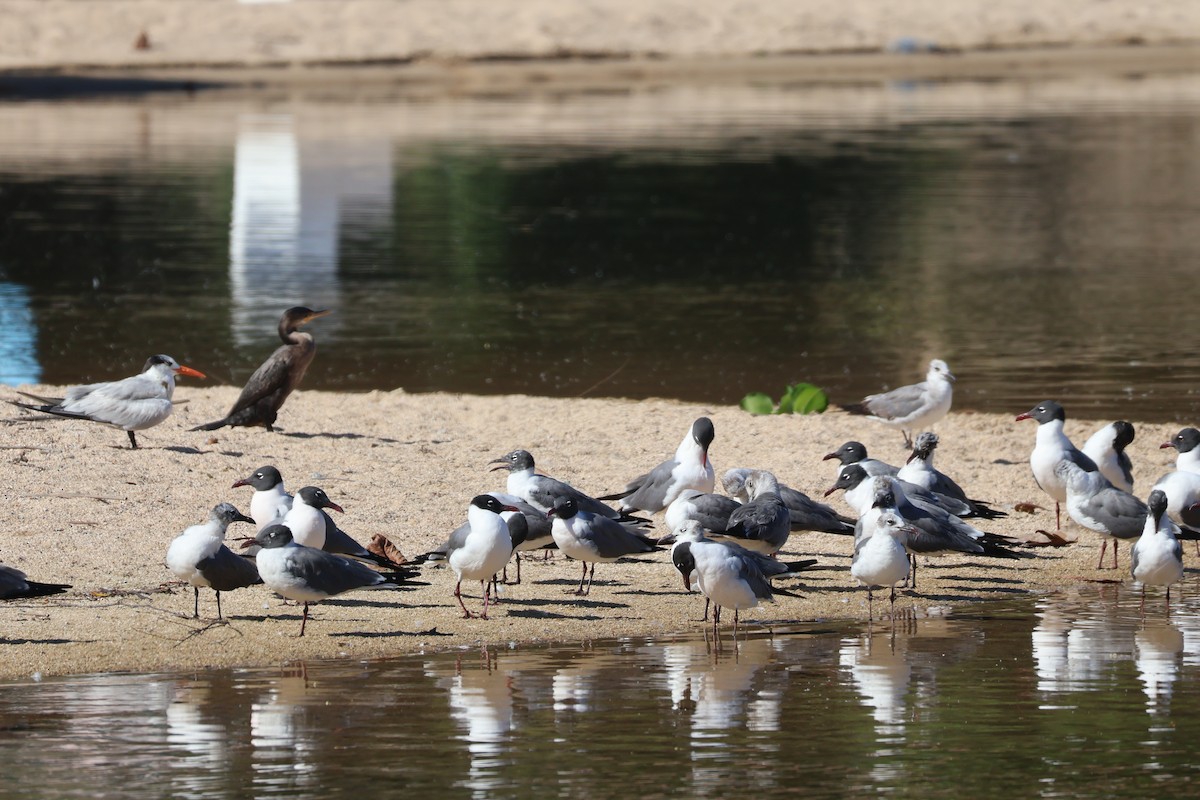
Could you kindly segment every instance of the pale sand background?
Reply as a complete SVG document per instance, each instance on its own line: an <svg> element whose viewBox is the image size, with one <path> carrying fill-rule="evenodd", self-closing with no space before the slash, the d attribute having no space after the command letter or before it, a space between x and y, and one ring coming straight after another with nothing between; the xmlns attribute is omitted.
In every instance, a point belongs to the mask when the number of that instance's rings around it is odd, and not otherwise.
<svg viewBox="0 0 1200 800"><path fill-rule="evenodd" d="M295 0L283 3L245 3L234 0L0 0L0 69L204 65L283 65L379 62L396 63L594 57L670 60L812 53L880 52L904 40L949 51L1190 43L1200 42L1200 4L1190 0L1058 0L1049 3L1026 0L845 0L833 4L824 0L491 0ZM148 48L134 48L142 33Z"/></svg>
<svg viewBox="0 0 1200 800"><path fill-rule="evenodd" d="M599 495L670 455L697 415L711 416L718 435L710 453L719 471L736 465L772 468L783 481L816 496L833 482L836 462L819 459L849 438L862 439L874 455L897 463L904 456L899 433L837 411L811 417L754 417L732 407L708 407L664 401L415 395L401 391L348 395L301 391L289 400L279 421L285 432L244 429L189 433L186 427L221 416L237 390L197 388L193 380L176 391L176 400L187 400L165 424L139 435L143 449L130 451L123 431L86 423L45 419L9 407L1 419L6 528L0 558L27 571L31 578L72 583L71 594L37 601L0 603L0 677L55 673L268 664L296 658L381 656L429 648L696 631L703 602L685 594L665 552L646 563L600 564L590 598L565 595L578 578L578 564L562 558L526 566L524 584L511 588L491 620L463 620L452 596L454 576L447 568L425 570L430 586L414 590L361 592L316 606L305 638L297 638L300 612L260 586L223 595L228 625L209 625L216 611L211 591L202 593L202 621L191 620L192 590L172 583L162 559L170 539L223 500L247 507L250 490L229 487L264 463L278 465L290 490L317 483L347 510L337 521L361 541L383 532L411 556L434 547L465 518L466 503L476 493L503 488L506 472L486 472L487 462L519 446L533 451L541 470ZM1085 531L1077 544L1014 563L947 557L921 569L919 593L898 603L924 612L980 597L1002 597L1111 576L1127 580L1127 548L1122 548L1121 573L1095 571L1099 539ZM1036 423L1003 416L954 413L937 428L944 441L937 462L973 494L1009 510L1016 501L1049 505L1031 479L1027 462ZM866 597L848 575L850 538L795 533L787 550L798 556L817 556L823 568L802 581L803 599L787 598L745 613L756 624L866 617ZM1177 429L1142 425L1131 448L1141 492L1171 466L1174 451L1158 449ZM1053 523L1052 506L1033 515L1016 512L986 529L1022 536ZM1099 424L1068 421L1067 431L1079 442Z"/></svg>

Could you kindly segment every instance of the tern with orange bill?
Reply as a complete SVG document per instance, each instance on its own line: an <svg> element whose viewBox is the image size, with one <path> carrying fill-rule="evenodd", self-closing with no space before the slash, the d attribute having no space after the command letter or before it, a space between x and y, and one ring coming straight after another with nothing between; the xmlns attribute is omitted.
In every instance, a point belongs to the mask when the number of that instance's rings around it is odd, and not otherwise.
<svg viewBox="0 0 1200 800"><path fill-rule="evenodd" d="M41 406L10 400L13 405L61 417L99 422L123 429L127 432L133 450L138 448L135 432L156 426L169 417L173 409L172 399L177 374L205 379L204 373L178 363L171 356L160 354L148 358L141 373L121 380L69 387L63 398L46 397L20 392L25 396L38 401Z"/></svg>

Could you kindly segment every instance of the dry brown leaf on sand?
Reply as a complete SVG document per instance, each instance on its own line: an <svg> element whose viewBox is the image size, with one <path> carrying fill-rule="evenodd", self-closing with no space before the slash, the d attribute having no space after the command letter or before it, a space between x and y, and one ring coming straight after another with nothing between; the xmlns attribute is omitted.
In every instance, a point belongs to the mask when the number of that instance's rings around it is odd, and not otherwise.
<svg viewBox="0 0 1200 800"><path fill-rule="evenodd" d="M370 552L381 557L387 559L397 566L406 563L407 559L401 551L391 541L381 534L376 533L372 535L371 539L365 548Z"/></svg>

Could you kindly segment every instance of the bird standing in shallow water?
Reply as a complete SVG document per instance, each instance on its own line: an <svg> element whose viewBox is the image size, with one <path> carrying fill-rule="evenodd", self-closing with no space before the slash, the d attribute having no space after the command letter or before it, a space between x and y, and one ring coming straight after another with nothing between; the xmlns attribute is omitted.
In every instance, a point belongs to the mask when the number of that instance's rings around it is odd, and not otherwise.
<svg viewBox="0 0 1200 800"><path fill-rule="evenodd" d="M39 401L42 405L33 405L10 400L13 405L62 417L106 423L126 430L132 449L138 449L135 431L147 429L162 423L173 411L172 397L175 387L175 375L184 375L205 379L204 374L192 368L178 364L171 356L160 354L150 357L145 363L142 373L117 381L96 383L70 387L63 398L43 397L22 392L25 396Z"/></svg>
<svg viewBox="0 0 1200 800"><path fill-rule="evenodd" d="M1131 546L1131 576L1142 584L1142 594L1141 603L1144 608L1146 584L1166 586L1166 602L1169 610L1170 585L1183 579L1182 545L1177 538L1180 529L1166 515L1167 499L1165 493L1159 490L1153 490L1148 500L1149 513L1141 535Z"/></svg>
<svg viewBox="0 0 1200 800"><path fill-rule="evenodd" d="M224 427L253 426L265 426L268 431L272 431L279 410L290 393L299 385L315 355L316 345L312 335L298 329L312 320L328 314L329 310L314 311L305 307L293 307L286 310L279 321L278 332L284 343L252 374L232 408L225 418L190 429L210 431Z"/></svg>

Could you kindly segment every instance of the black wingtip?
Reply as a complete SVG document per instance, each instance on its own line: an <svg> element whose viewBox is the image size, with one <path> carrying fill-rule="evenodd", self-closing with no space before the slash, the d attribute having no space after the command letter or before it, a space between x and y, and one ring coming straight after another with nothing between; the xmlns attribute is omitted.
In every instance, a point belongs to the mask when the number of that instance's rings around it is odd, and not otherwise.
<svg viewBox="0 0 1200 800"><path fill-rule="evenodd" d="M226 426L228 423L228 417L220 420L200 425L199 425L188 430L191 432L200 431L211 431L219 429Z"/></svg>

